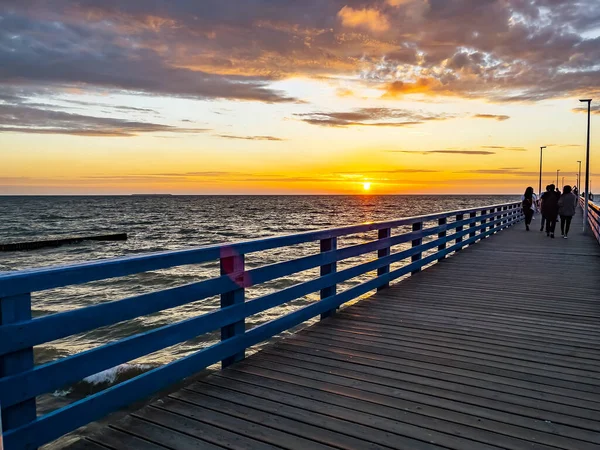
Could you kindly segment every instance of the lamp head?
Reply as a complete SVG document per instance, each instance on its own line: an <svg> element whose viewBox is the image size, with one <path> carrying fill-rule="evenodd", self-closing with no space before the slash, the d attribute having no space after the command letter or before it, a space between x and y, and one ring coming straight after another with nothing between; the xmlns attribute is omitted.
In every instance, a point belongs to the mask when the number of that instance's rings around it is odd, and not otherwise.
<svg viewBox="0 0 600 450"><path fill-rule="evenodd" d="M581 99L578 101L583 102L590 102L593 100L591 99Z"/></svg>

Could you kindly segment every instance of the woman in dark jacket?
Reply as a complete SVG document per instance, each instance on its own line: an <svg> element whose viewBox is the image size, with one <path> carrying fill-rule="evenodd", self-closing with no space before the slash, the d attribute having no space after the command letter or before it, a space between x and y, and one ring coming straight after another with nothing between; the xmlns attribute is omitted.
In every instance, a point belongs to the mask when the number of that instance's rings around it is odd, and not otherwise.
<svg viewBox="0 0 600 450"><path fill-rule="evenodd" d="M564 186L563 190L563 194L558 201L559 214L561 218L561 233L564 239L567 239L568 234L572 218L575 214L578 201L577 197L573 194L570 186Z"/></svg>
<svg viewBox="0 0 600 450"><path fill-rule="evenodd" d="M542 209L542 214L546 222L546 231L547 235L554 239L554 234L558 212L558 205L559 195L555 191L555 186L552 184L547 187L547 191L543 194Z"/></svg>
<svg viewBox="0 0 600 450"><path fill-rule="evenodd" d="M525 220L526 230L529 231L530 229L529 227L531 223L533 217L534 211L534 196L532 187L528 187L522 197L522 206L523 212L525 216Z"/></svg>

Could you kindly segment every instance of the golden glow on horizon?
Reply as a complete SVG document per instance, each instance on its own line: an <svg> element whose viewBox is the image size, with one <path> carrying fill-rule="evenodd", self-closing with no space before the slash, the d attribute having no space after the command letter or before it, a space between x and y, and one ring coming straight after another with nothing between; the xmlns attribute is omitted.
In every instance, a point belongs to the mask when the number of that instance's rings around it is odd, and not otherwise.
<svg viewBox="0 0 600 450"><path fill-rule="evenodd" d="M364 182L363 185L363 190L366 191L370 191L371 187L371 183L369 182Z"/></svg>

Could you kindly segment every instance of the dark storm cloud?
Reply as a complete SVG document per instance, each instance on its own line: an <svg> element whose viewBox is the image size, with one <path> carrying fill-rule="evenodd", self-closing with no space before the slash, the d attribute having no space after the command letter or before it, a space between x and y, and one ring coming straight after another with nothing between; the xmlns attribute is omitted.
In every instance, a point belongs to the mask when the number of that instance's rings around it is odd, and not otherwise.
<svg viewBox="0 0 600 450"><path fill-rule="evenodd" d="M313 125L336 127L362 126L381 127L400 127L421 124L427 121L449 119L456 116L450 114L428 113L402 109L382 108L362 108L353 111L345 112L323 112L301 113L295 114L300 120Z"/></svg>
<svg viewBox="0 0 600 450"><path fill-rule="evenodd" d="M299 74L306 76L361 75L364 80L382 89L387 99L409 94L452 95L470 98L485 97L493 101L536 101L548 98L600 93L600 37L594 37L600 22L600 2L593 0L562 1L558 0L334 0L328 1L216 0L163 2L99 0L68 1L64 0L5 0L0 18L0 83L88 87L100 87L116 90L205 99L220 98L277 102L296 100L269 87L272 80Z"/></svg>

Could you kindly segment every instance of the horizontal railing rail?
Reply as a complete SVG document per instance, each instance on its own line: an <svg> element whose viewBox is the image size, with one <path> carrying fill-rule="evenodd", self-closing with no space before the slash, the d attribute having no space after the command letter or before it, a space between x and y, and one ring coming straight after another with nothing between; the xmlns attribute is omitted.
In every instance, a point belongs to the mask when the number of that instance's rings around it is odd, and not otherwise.
<svg viewBox="0 0 600 450"><path fill-rule="evenodd" d="M328 317L344 304L374 290L383 289L400 277L419 272L424 266L434 263L522 220L521 203L509 203L470 209L241 242L97 261L78 264L4 273L0 275L0 401L7 450L38 447L79 427L151 395L218 362L225 366L244 358L246 349L317 316ZM61 287L179 266L220 261L220 275L206 280L59 313L31 318L31 293ZM219 342L37 418L35 403L37 397L81 380L86 377L219 329L222 335ZM41 344L212 297L221 295L220 309L160 327L43 364L34 365L33 347ZM310 255L250 269L245 269L245 256L262 251L312 242L320 244L319 252ZM245 301L245 289L310 269L320 268L320 276L250 300ZM245 329L245 318L316 292L320 292L320 300L250 329ZM377 238L365 243L338 248L338 238L378 230ZM370 253L377 253L376 258L339 270L336 263ZM371 272L377 273L373 277L341 292L337 292L338 284ZM409 225L413 230L393 235L392 230ZM409 249L395 247L410 243ZM405 261L399 268L391 266Z"/></svg>
<svg viewBox="0 0 600 450"><path fill-rule="evenodd" d="M600 206L599 206L591 201L588 201L588 224L593 234L598 242L600 243ZM585 205L585 201L584 197L579 197L579 203L582 209L583 209Z"/></svg>

